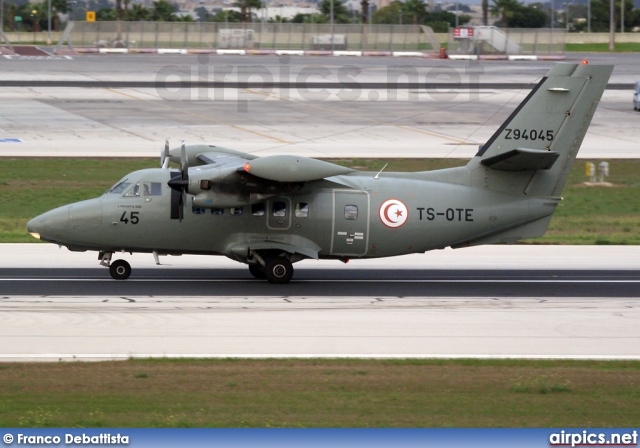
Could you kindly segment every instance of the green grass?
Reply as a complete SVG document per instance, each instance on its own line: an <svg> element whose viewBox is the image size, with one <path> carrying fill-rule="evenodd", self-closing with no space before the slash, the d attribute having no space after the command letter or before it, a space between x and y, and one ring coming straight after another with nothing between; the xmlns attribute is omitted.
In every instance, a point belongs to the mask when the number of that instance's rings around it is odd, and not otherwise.
<svg viewBox="0 0 640 448"><path fill-rule="evenodd" d="M98 196L127 173L139 169L158 166L157 159L25 159L4 158L2 162L3 172L0 176L0 242L37 242L26 233L26 222L31 218L58 206ZM583 185L587 179L584 173L584 161L579 161L574 165L563 193L564 199L558 208L544 237L526 241L537 244L614 244L635 245L640 244L640 167L640 160L610 160L611 176L607 179L614 186L606 187L587 187ZM417 171L438 169L465 164L465 160L407 159L371 160L366 159L345 159L331 161L366 171L378 171L388 162L387 171Z"/></svg>
<svg viewBox="0 0 640 448"><path fill-rule="evenodd" d="M633 427L640 421L640 362L622 361L441 360L160 360L88 363L0 363L0 427L442 427Z"/></svg>

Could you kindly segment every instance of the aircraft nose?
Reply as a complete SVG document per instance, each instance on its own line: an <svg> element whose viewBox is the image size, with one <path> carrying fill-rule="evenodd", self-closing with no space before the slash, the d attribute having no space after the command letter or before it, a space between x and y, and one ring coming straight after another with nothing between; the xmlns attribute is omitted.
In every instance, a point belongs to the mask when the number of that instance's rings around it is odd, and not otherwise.
<svg viewBox="0 0 640 448"><path fill-rule="evenodd" d="M64 206L55 209L38 216L34 218L27 223L27 230L33 237L44 240L53 241L60 237L68 228L69 216L68 207Z"/></svg>
<svg viewBox="0 0 640 448"><path fill-rule="evenodd" d="M30 220L27 224L27 230L34 238L41 239L42 235L46 234L47 226L47 221L43 218L43 214L37 217Z"/></svg>

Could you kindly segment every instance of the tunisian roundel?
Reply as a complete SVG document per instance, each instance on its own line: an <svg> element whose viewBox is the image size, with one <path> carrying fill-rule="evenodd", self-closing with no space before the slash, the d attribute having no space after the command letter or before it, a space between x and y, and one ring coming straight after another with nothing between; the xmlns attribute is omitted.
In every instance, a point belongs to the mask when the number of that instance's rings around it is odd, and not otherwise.
<svg viewBox="0 0 640 448"><path fill-rule="evenodd" d="M391 228L397 228L402 226L408 219L408 208L404 203L396 199L389 199L380 206L379 212L379 216L383 224Z"/></svg>

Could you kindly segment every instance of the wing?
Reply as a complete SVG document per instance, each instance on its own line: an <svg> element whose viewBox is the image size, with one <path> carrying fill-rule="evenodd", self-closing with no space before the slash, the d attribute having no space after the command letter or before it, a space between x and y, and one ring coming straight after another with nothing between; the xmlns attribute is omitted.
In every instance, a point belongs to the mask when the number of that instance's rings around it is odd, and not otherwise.
<svg viewBox="0 0 640 448"><path fill-rule="evenodd" d="M327 162L311 158L287 155L278 155L261 157L227 148L210 145L189 145L185 147L188 166L192 167L210 165L220 169L232 167L263 179L281 182L307 182L350 173L355 170ZM180 164L181 157L180 153L181 147L170 149L170 161Z"/></svg>
<svg viewBox="0 0 640 448"><path fill-rule="evenodd" d="M184 161L181 153L183 148L175 148L169 151L170 160L181 164L181 172L185 171L182 167L185 162L189 168L179 177L173 176L169 185L175 190L193 195L192 206L204 208L221 208L241 206L259 202L278 195L294 193L302 189L306 183L351 173L353 169L311 158L286 155L279 155L260 157L227 148L208 145L187 145L184 150Z"/></svg>
<svg viewBox="0 0 640 448"><path fill-rule="evenodd" d="M254 160L257 156L227 148L211 145L186 145L185 147L188 166L216 165L220 168L233 165L240 167L244 165L247 161ZM173 163L181 164L181 147L177 147L170 150L170 159Z"/></svg>

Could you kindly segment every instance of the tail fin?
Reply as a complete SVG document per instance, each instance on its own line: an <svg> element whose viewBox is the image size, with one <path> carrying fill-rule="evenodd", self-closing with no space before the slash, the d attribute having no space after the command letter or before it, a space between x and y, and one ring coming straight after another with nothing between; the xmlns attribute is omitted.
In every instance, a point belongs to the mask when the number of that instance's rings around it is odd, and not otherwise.
<svg viewBox="0 0 640 448"><path fill-rule="evenodd" d="M604 65L556 64L496 132L469 163L469 169L482 168L486 171L483 177L486 188L507 191L518 191L531 196L559 196L614 66Z"/></svg>

